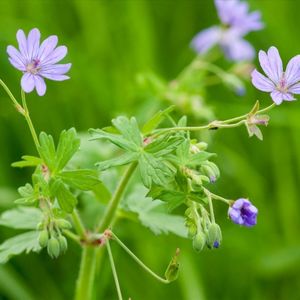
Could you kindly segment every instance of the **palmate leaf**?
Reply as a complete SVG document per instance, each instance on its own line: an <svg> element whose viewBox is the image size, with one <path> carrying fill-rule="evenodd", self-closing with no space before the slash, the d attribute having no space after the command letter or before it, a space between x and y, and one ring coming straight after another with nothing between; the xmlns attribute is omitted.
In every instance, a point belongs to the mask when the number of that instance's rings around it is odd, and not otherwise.
<svg viewBox="0 0 300 300"><path fill-rule="evenodd" d="M139 158L140 154L137 152L127 152L123 154L116 158L97 163L96 166L98 166L98 167L100 171L104 171L112 167L120 166L125 165L132 162L137 160Z"/></svg>
<svg viewBox="0 0 300 300"><path fill-rule="evenodd" d="M153 200L149 197L145 197L147 190L143 186L139 185L133 189L131 194L126 197L122 203L123 209L133 212L137 213L139 219L144 226L148 228L156 234L166 234L170 232L179 236L183 237L187 237L187 230L184 224L184 218L181 216L169 214L167 207L165 203L159 200Z"/></svg>
<svg viewBox="0 0 300 300"><path fill-rule="evenodd" d="M141 176L143 183L147 188L151 187L152 183L162 186L166 185L171 179L174 175L176 170L170 165L167 165L165 161L161 158L154 157L152 154L143 152L139 159L139 168Z"/></svg>
<svg viewBox="0 0 300 300"><path fill-rule="evenodd" d="M32 204L38 199L38 195L34 189L33 188L31 184L27 183L26 185L21 187L17 190L20 195L22 197L16 200L15 199L15 203L20 204Z"/></svg>
<svg viewBox="0 0 300 300"><path fill-rule="evenodd" d="M39 152L43 160L50 170L53 170L55 165L56 153L54 141L52 136L51 135L47 135L45 132L41 132L39 137L40 143Z"/></svg>
<svg viewBox="0 0 300 300"><path fill-rule="evenodd" d="M157 128L160 123L167 117L167 115L175 109L175 105L173 105L162 111L157 112L150 120L145 123L142 129L142 133L144 134L148 134L152 132L155 128Z"/></svg>
<svg viewBox="0 0 300 300"><path fill-rule="evenodd" d="M13 256L18 255L24 252L28 253L32 251L37 252L41 250L41 248L39 245L38 240L39 232L37 231L28 231L30 232L23 233L13 237L7 240L0 245L0 262L1 264L5 263Z"/></svg>
<svg viewBox="0 0 300 300"><path fill-rule="evenodd" d="M93 135L93 139L104 139L108 140L112 143L124 150L131 152L136 152L140 150L142 146L142 137L140 132L135 118L129 119L123 116L121 116L111 121L120 134L111 133L100 129L91 129L90 131Z"/></svg>
<svg viewBox="0 0 300 300"><path fill-rule="evenodd" d="M80 140L81 139L77 138L77 134L75 128L70 128L72 129L62 131L60 135L59 142L57 148L56 154L55 169L57 171L59 171L63 169L72 157L78 150L80 145Z"/></svg>
<svg viewBox="0 0 300 300"><path fill-rule="evenodd" d="M42 163L43 162L41 158L38 157L25 155L26 156L22 156L22 161L20 161L12 163L12 167L17 167L21 168L26 167L35 167Z"/></svg>
<svg viewBox="0 0 300 300"><path fill-rule="evenodd" d="M61 179L57 179L52 182L51 187L51 192L53 197L56 197L57 200L59 205L62 210L68 213L72 213L77 203L77 199L75 197L65 185L62 181Z"/></svg>
<svg viewBox="0 0 300 300"><path fill-rule="evenodd" d="M18 207L18 208L6 211L0 216L0 225L16 229L36 229L38 224L42 221L43 215L43 214L40 209L32 207Z"/></svg>

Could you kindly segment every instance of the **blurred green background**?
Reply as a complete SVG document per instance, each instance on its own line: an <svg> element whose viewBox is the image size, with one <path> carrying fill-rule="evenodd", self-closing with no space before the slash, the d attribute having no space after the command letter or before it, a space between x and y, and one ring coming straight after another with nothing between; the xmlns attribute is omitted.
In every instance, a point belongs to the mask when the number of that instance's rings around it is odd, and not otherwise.
<svg viewBox="0 0 300 300"><path fill-rule="evenodd" d="M223 174L214 188L227 198L249 197L259 208L258 225L253 229L241 228L228 221L226 209L222 204L216 206L217 219L223 230L223 244L219 250L194 253L190 242L174 236L155 236L147 229L137 224L122 221L117 228L120 235L135 252L158 272L163 272L176 247L182 248L181 271L179 281L167 286L161 285L146 274L121 250L113 246L122 289L126 299L138 300L167 299L186 300L217 299L300 299L300 272L299 201L298 193L300 170L300 106L297 102L283 104L271 113L270 126L264 130L264 142L249 138L244 128L215 132L209 150L218 153L217 161ZM74 126L80 131L108 125L112 117L120 113L135 114L144 103L137 86L136 74L153 71L169 82L196 56L189 47L190 40L199 31L218 21L212 0L104 0L100 1L42 0L31 1L21 0L10 1L0 0L0 77L18 94L21 74L10 66L5 51L7 44L16 44L15 33L20 27L26 31L38 26L44 38L51 34L58 34L60 44L68 45L69 53L65 61L73 64L70 74L71 80L64 82L47 82L47 94L41 98L32 93L27 99L36 128L52 134L57 137L62 129ZM0 299L39 299L48 300L71 299L76 278L80 256L80 249L70 243L69 252L55 261L51 259L43 252L40 256L34 254L13 258L8 264L0 267ZM0 90L0 134L2 145L0 149L0 201L1 211L11 207L16 196L16 188L30 180L28 171L12 169L9 164L19 159L22 154L35 154L29 132L23 119L16 113L4 92ZM285 63L293 56L300 53L299 18L300 2L289 0L249 0L252 9L260 9L266 26L264 30L250 34L247 39L251 41L257 50L274 45L278 47ZM258 97L264 106L270 104L269 95L256 91L249 83L245 97L238 97L224 87L208 90L207 101L219 118L228 118L248 111ZM105 264L97 273L95 299L117 300L109 264ZM13 231L1 228L1 241L12 235Z"/></svg>

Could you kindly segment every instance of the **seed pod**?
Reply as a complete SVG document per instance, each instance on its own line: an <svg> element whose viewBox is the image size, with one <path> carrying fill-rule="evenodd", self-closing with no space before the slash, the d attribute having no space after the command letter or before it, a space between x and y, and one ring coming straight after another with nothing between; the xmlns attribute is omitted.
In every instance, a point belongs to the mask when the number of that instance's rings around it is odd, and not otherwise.
<svg viewBox="0 0 300 300"><path fill-rule="evenodd" d="M49 238L48 232L47 230L44 230L40 231L40 232L38 240L39 244L42 248L43 248L47 246Z"/></svg>
<svg viewBox="0 0 300 300"><path fill-rule="evenodd" d="M60 235L58 238L59 243L61 252L64 253L65 253L68 247L67 240L64 236Z"/></svg>
<svg viewBox="0 0 300 300"><path fill-rule="evenodd" d="M51 258L57 258L59 256L60 252L60 244L57 238L56 238L52 236L49 241L47 247L48 254L49 254Z"/></svg>
<svg viewBox="0 0 300 300"><path fill-rule="evenodd" d="M166 270L165 274L165 278L170 282L174 281L178 278L179 272L179 267L178 258L180 251L178 247L174 256L171 260Z"/></svg>
<svg viewBox="0 0 300 300"><path fill-rule="evenodd" d="M202 250L204 247L206 243L206 238L205 234L201 231L200 231L194 236L193 241L193 246L194 250L198 252L202 251Z"/></svg>
<svg viewBox="0 0 300 300"><path fill-rule="evenodd" d="M220 246L222 239L222 235L221 230L218 224L214 223L213 223L209 225L207 233L207 246L210 248L217 248Z"/></svg>
<svg viewBox="0 0 300 300"><path fill-rule="evenodd" d="M58 227L62 229L71 229L72 227L71 223L64 219L57 219L55 222Z"/></svg>

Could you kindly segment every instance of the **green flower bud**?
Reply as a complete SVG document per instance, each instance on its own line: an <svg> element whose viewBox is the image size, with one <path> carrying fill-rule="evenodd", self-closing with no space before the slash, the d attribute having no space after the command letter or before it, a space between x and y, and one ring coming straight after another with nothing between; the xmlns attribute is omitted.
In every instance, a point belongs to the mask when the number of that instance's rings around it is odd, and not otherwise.
<svg viewBox="0 0 300 300"><path fill-rule="evenodd" d="M39 233L39 237L38 239L39 245L43 248L47 246L49 238L48 232L47 230L43 230Z"/></svg>
<svg viewBox="0 0 300 300"><path fill-rule="evenodd" d="M171 260L166 270L165 274L165 278L170 282L174 281L178 278L179 272L179 266L178 259L180 251L178 247L174 256Z"/></svg>
<svg viewBox="0 0 300 300"><path fill-rule="evenodd" d="M190 224L188 226L188 237L193 238L197 233L197 227L194 223L190 222Z"/></svg>
<svg viewBox="0 0 300 300"><path fill-rule="evenodd" d="M217 248L220 246L222 239L222 235L221 230L219 225L215 223L213 223L209 225L207 233L207 246L210 248Z"/></svg>
<svg viewBox="0 0 300 300"><path fill-rule="evenodd" d="M212 163L214 162L206 161L201 167L202 172L208 177L211 183L215 182L219 177L220 176L220 172L219 169L216 164Z"/></svg>
<svg viewBox="0 0 300 300"><path fill-rule="evenodd" d="M200 142L196 144L196 147L201 151L203 151L207 149L208 145L208 144L204 142Z"/></svg>
<svg viewBox="0 0 300 300"><path fill-rule="evenodd" d="M64 253L67 251L68 246L67 239L63 236L61 234L58 238L59 243L61 252Z"/></svg>
<svg viewBox="0 0 300 300"><path fill-rule="evenodd" d="M202 250L204 247L206 243L206 238L205 234L201 231L200 231L194 236L193 241L193 246L194 250L198 252L202 251Z"/></svg>
<svg viewBox="0 0 300 300"><path fill-rule="evenodd" d="M48 243L47 248L48 254L49 254L51 258L57 258L59 256L60 252L60 244L57 238L51 237Z"/></svg>
<svg viewBox="0 0 300 300"><path fill-rule="evenodd" d="M71 223L64 219L57 219L59 220L55 220L56 225L60 228L63 229L71 229L72 227Z"/></svg>
<svg viewBox="0 0 300 300"><path fill-rule="evenodd" d="M37 225L36 229L38 230L42 230L44 227L44 223L43 222L39 222Z"/></svg>

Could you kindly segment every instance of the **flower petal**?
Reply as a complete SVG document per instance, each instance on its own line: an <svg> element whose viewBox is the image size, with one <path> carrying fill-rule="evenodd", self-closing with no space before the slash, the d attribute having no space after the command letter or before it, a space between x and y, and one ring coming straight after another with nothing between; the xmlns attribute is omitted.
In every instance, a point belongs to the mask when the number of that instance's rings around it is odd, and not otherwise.
<svg viewBox="0 0 300 300"><path fill-rule="evenodd" d="M24 72L26 71L26 67L22 64L19 63L19 61L17 61L9 57L10 58L8 58L11 64L17 69Z"/></svg>
<svg viewBox="0 0 300 300"><path fill-rule="evenodd" d="M275 86L273 82L269 79L263 75L255 69L251 74L252 80L252 84L258 89L265 92L270 92L274 90L275 88Z"/></svg>
<svg viewBox="0 0 300 300"><path fill-rule="evenodd" d="M40 72L42 75L43 73L50 74L57 74L61 75L67 73L70 69L72 65L73 64L69 63L67 64L60 64L50 65L43 67L42 68Z"/></svg>
<svg viewBox="0 0 300 300"><path fill-rule="evenodd" d="M288 92L294 94L300 94L300 83L297 83L289 87Z"/></svg>
<svg viewBox="0 0 300 300"><path fill-rule="evenodd" d="M283 94L277 90L274 90L271 94L272 100L278 105L282 103L283 99Z"/></svg>
<svg viewBox="0 0 300 300"><path fill-rule="evenodd" d="M39 96L43 96L45 94L46 90L46 85L44 79L40 76L34 76L35 86L37 92Z"/></svg>
<svg viewBox="0 0 300 300"><path fill-rule="evenodd" d="M58 62L66 56L67 52L68 51L66 46L59 46L46 57L41 62L42 66L54 64Z"/></svg>
<svg viewBox="0 0 300 300"><path fill-rule="evenodd" d="M299 81L300 81L300 55L297 55L290 60L287 66L285 74L285 78L287 82L287 86L292 85Z"/></svg>
<svg viewBox="0 0 300 300"><path fill-rule="evenodd" d="M31 60L35 58L37 58L38 51L39 51L40 36L40 32L36 27L29 32L27 40L27 48L29 57Z"/></svg>
<svg viewBox="0 0 300 300"><path fill-rule="evenodd" d="M27 42L26 37L24 31L20 29L20 30L17 31L17 35L16 35L19 47L19 49L22 55L23 56L28 60L29 58L27 46Z"/></svg>
<svg viewBox="0 0 300 300"><path fill-rule="evenodd" d="M253 59L255 55L255 51L253 47L250 43L243 39L238 37L236 37L227 42L222 44L222 47L226 55L230 60L237 61L248 61Z"/></svg>
<svg viewBox="0 0 300 300"><path fill-rule="evenodd" d="M35 82L34 77L31 73L26 73L22 76L21 83L22 89L27 93L31 93L35 86Z"/></svg>
<svg viewBox="0 0 300 300"><path fill-rule="evenodd" d="M8 46L7 48L7 52L8 54L11 58L12 59L17 63L24 66L26 65L26 61L24 57L22 57L22 55L16 48L12 46Z"/></svg>
<svg viewBox="0 0 300 300"><path fill-rule="evenodd" d="M55 48L58 42L58 40L57 36L53 35L51 36L50 36L45 40L43 41L41 45L38 53L38 57L41 61L49 55Z"/></svg>
<svg viewBox="0 0 300 300"><path fill-rule="evenodd" d="M282 76L283 71L282 68L282 62L277 49L274 47L270 47L269 51L268 49L268 55L267 53L263 51L259 51L259 61L262 68L268 77L276 84L277 84Z"/></svg>
<svg viewBox="0 0 300 300"><path fill-rule="evenodd" d="M197 34L194 38L191 43L192 48L198 53L203 54L205 53L215 45L218 43L221 37L222 29L218 26L214 26L212 27L204 30Z"/></svg>
<svg viewBox="0 0 300 300"><path fill-rule="evenodd" d="M69 79L70 77L65 75L57 74L48 73L40 72L40 75L48 79L56 81L63 81Z"/></svg>

